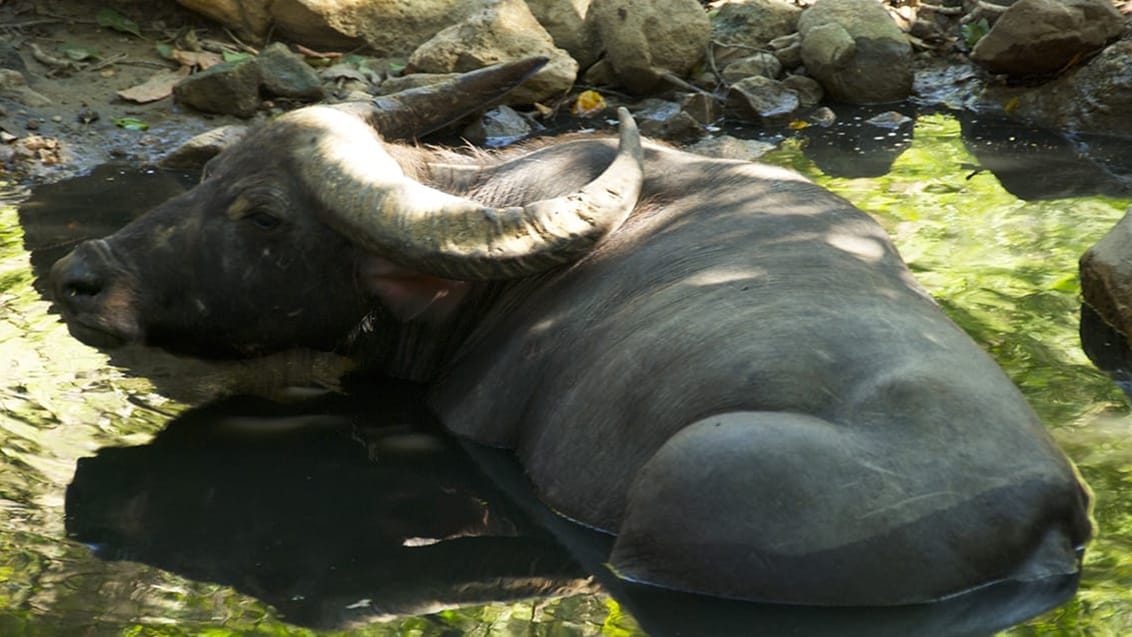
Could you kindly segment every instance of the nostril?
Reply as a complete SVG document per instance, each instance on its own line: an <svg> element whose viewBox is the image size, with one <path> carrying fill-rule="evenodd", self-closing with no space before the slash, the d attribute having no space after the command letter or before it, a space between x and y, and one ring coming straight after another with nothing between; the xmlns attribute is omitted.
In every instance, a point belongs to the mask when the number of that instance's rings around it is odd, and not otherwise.
<svg viewBox="0 0 1132 637"><path fill-rule="evenodd" d="M69 297L86 296L95 296L101 292L103 286L100 281L90 278L80 278L76 279L66 280L63 283L63 290L65 295Z"/></svg>
<svg viewBox="0 0 1132 637"><path fill-rule="evenodd" d="M56 263L52 270L51 277L57 300L67 305L88 300L100 294L105 287L103 278L91 268L88 261L76 253L72 253Z"/></svg>

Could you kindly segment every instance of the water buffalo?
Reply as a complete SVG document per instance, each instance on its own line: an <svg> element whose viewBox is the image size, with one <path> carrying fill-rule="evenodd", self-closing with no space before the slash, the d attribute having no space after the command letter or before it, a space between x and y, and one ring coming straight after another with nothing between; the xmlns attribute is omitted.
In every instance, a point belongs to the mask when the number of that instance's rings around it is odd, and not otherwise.
<svg viewBox="0 0 1132 637"><path fill-rule="evenodd" d="M630 118L622 116L620 140L583 138L498 154L460 154L386 142L378 130L425 129L466 108L467 85L515 83L533 67L527 62L483 71L453 83L453 95L422 105L409 96L342 108L308 106L275 119L210 161L200 185L158 207L108 238L83 243L52 268L52 288L73 335L96 346L138 342L196 356L253 357L293 346L347 353L379 372L430 383L430 405L452 433L515 450L543 501L568 518L618 535L609 562L622 578L731 598L823 605L888 605L925 602L1001 580L1031 580L1077 573L1083 545L1091 535L1088 490L1009 379L918 285L879 225L852 205L786 169L698 156L639 140Z"/></svg>

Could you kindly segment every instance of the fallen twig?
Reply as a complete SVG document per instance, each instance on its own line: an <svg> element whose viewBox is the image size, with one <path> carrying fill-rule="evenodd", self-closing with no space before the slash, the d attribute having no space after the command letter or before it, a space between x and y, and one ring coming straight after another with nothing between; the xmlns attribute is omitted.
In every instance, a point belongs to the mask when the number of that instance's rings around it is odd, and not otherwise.
<svg viewBox="0 0 1132 637"><path fill-rule="evenodd" d="M246 44L237 37L232 31L224 27L224 31L229 38L234 41L239 49L246 53L253 55L259 55L259 50Z"/></svg>
<svg viewBox="0 0 1132 637"><path fill-rule="evenodd" d="M57 23L61 22L61 19L53 18L46 18L44 19L37 19L14 23L0 24L0 28L7 29L18 29Z"/></svg>
<svg viewBox="0 0 1132 637"><path fill-rule="evenodd" d="M917 6L919 10L924 10L945 15L959 15L964 13L964 8L959 6L953 7L948 7L937 5L921 3Z"/></svg>
<svg viewBox="0 0 1132 637"><path fill-rule="evenodd" d="M97 71L117 63L124 61L127 57L127 53L119 53L103 60L97 64L90 66L85 70L93 71Z"/></svg>
<svg viewBox="0 0 1132 637"><path fill-rule="evenodd" d="M966 24L988 16L996 16L1006 11L1010 6L997 5L981 0L976 0L975 7L967 14L960 19L960 24Z"/></svg>
<svg viewBox="0 0 1132 637"><path fill-rule="evenodd" d="M32 55L36 60L45 65L57 69L64 69L76 70L82 68L82 65L76 62L54 56L44 51L36 44L36 43L32 42L28 44L32 51Z"/></svg>

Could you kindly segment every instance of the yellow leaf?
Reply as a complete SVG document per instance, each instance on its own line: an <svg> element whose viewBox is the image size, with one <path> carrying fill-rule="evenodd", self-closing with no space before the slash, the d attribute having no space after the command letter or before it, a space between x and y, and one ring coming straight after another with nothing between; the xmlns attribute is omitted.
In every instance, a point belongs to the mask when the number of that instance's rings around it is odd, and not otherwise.
<svg viewBox="0 0 1132 637"><path fill-rule="evenodd" d="M582 117L586 117L594 115L605 109L607 105L605 99L599 92L592 90L586 90L581 93L571 107L571 113L576 116Z"/></svg>

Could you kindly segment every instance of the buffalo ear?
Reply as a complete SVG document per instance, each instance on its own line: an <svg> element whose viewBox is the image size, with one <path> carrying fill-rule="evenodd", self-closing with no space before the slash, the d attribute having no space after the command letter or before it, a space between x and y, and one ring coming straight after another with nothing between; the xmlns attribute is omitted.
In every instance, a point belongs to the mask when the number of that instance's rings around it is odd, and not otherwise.
<svg viewBox="0 0 1132 637"><path fill-rule="evenodd" d="M446 319L459 304L467 290L468 283L424 274L404 267L376 255L366 255L361 261L358 271L359 282L365 292L379 299L383 306L400 322L416 321L437 323Z"/></svg>

